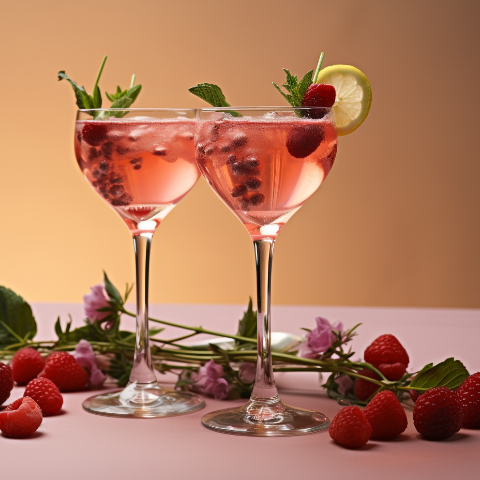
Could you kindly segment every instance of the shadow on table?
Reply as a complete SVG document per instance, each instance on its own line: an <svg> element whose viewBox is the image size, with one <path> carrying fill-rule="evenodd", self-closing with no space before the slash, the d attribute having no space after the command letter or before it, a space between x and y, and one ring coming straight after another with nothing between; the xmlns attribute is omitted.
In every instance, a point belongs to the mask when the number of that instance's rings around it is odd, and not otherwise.
<svg viewBox="0 0 480 480"><path fill-rule="evenodd" d="M15 438L6 436L2 434L0 435L8 440L17 441L15 440L24 441L32 440L46 436L46 434L42 432L36 431L31 435L27 437L21 438Z"/></svg>

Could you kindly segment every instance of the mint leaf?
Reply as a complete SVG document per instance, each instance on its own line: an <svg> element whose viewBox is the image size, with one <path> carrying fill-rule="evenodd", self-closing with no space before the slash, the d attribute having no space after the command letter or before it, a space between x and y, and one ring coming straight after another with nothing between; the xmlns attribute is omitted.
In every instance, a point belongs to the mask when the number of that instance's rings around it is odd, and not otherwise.
<svg viewBox="0 0 480 480"><path fill-rule="evenodd" d="M298 78L290 73L288 69L283 69L286 74L286 82L281 85L288 93L284 93L281 88L275 83L273 83L274 87L278 90L291 106L296 107L302 107L303 98L309 86L312 84L313 70L307 72L300 82L298 82Z"/></svg>
<svg viewBox="0 0 480 480"><path fill-rule="evenodd" d="M100 90L98 86L95 86L94 89L93 100L94 108L101 108L102 106L102 98Z"/></svg>
<svg viewBox="0 0 480 480"><path fill-rule="evenodd" d="M66 75L65 71L59 71L58 74L58 80L60 81L63 79L67 80L71 85L74 91L76 99L76 103L79 109L90 109L95 108L93 98L85 92L85 88L78 85L71 79Z"/></svg>
<svg viewBox="0 0 480 480"><path fill-rule="evenodd" d="M302 104L304 96L306 92L309 87L313 82L312 80L313 76L313 70L310 70L303 78L298 85L297 93L300 104Z"/></svg>
<svg viewBox="0 0 480 480"><path fill-rule="evenodd" d="M189 92L197 96L211 105L215 107L230 107L230 105L227 101L221 89L217 85L213 84L206 83L202 83L194 86L189 89ZM228 113L235 117L241 116L238 112L230 111L229 109Z"/></svg>
<svg viewBox="0 0 480 480"><path fill-rule="evenodd" d="M116 94L108 95L107 93L107 98L114 100L110 108L116 108L125 109L130 107L134 102L138 96L141 90L142 86L140 85L136 85L127 90L122 91L118 85ZM110 117L115 117L120 118L126 115L127 112L105 112L105 118Z"/></svg>
<svg viewBox="0 0 480 480"><path fill-rule="evenodd" d="M37 326L30 305L21 297L8 288L0 286L0 347L4 347L12 344L19 343L20 340L24 341L33 339L37 332Z"/></svg>
<svg viewBox="0 0 480 480"><path fill-rule="evenodd" d="M247 310L244 314L242 319L239 322L238 330L236 335L245 337L250 338L256 338L257 334L257 316L255 312L252 307L252 299L250 298ZM241 342L236 341L237 344Z"/></svg>
<svg viewBox="0 0 480 480"><path fill-rule="evenodd" d="M452 389L457 388L469 375L469 373L461 361L449 358L444 361L434 366L431 364L426 365L416 376L409 385L413 389L418 389L427 390L431 388L442 386Z"/></svg>
<svg viewBox="0 0 480 480"><path fill-rule="evenodd" d="M106 93L107 98L112 102L114 102L127 94L127 90L122 91L122 89L117 84L117 88L115 93L114 94L110 94Z"/></svg>

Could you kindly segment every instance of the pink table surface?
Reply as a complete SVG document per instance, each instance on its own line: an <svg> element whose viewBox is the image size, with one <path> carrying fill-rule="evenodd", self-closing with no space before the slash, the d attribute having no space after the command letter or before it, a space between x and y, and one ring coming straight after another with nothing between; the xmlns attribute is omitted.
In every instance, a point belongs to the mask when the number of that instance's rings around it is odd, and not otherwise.
<svg viewBox="0 0 480 480"><path fill-rule="evenodd" d="M60 415L46 418L37 433L29 439L15 440L0 436L0 478L94 479L137 478L145 477L213 479L308 478L364 479L381 478L423 478L450 479L454 476L467 479L477 478L480 461L480 430L463 430L445 442L431 442L420 439L413 426L412 415L408 412L409 426L404 434L396 440L387 442L372 441L361 450L348 450L333 444L327 432L300 437L266 438L238 437L211 432L201 426L200 419L205 413L229 406L240 405L243 401L221 402L206 397L206 406L202 411L186 416L158 419L117 419L92 415L82 411L81 402L93 392L64 394L64 407ZM480 310L333 307L311 306L278 306L273 309L274 330L301 334L300 327L313 327L316 315L342 321L346 327L363 322L353 344L355 350L361 353L374 338L383 333L393 333L402 341L410 354L412 371L427 363L440 361L451 355L461 359L472 373L480 370L480 354L477 346L480 333ZM245 307L215 305L152 305L150 314L157 318L233 333ZM321 411L332 418L340 407L318 388L318 375L309 373L277 375L277 381L283 401L297 406ZM75 325L80 325L83 317L82 304L33 304L39 327L38 339L53 339L53 324L59 314L65 322L71 312ZM15 387L11 397L12 401L23 394L23 389ZM125 319L124 328L134 328L133 320ZM179 331L169 330L174 336Z"/></svg>

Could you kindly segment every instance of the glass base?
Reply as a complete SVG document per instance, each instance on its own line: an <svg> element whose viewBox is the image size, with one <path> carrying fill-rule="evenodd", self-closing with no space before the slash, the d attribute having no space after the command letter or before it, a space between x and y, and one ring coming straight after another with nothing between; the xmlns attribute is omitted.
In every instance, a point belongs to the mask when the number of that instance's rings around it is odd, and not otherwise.
<svg viewBox="0 0 480 480"><path fill-rule="evenodd" d="M278 396L268 399L253 398L249 403L242 407L215 411L205 415L202 419L202 424L207 428L220 433L250 436L290 436L310 434L326 430L330 423L329 419L321 413L285 405Z"/></svg>
<svg viewBox="0 0 480 480"><path fill-rule="evenodd" d="M102 394L90 397L83 402L83 407L87 412L99 415L118 417L152 418L161 417L176 416L188 414L195 412L203 408L205 404L203 400L200 396L190 393L178 391L172 389L160 387L157 382L146 384L141 384L133 383L127 386L124 390Z"/></svg>

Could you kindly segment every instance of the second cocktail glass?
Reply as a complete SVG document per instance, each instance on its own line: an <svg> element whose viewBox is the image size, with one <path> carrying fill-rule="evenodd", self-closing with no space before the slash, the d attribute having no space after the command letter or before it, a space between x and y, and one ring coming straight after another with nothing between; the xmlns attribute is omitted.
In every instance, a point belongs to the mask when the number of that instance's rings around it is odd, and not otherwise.
<svg viewBox="0 0 480 480"><path fill-rule="evenodd" d="M321 413L288 406L279 399L274 380L271 347L271 323L270 306L271 272L274 245L278 234L288 220L318 188L330 171L336 156L337 142L334 111L329 108L253 107L204 109L198 111L195 142L197 164L210 186L244 225L253 240L257 275L257 330L258 352L255 384L249 403L242 407L216 411L203 416L202 422L205 427L223 433L254 436L279 436L307 434L327 429L329 419Z"/></svg>
<svg viewBox="0 0 480 480"><path fill-rule="evenodd" d="M88 398L83 404L84 409L95 414L126 417L160 417L187 414L203 408L203 399L195 394L162 388L157 382L151 359L149 340L148 315L148 285L150 248L153 235L159 224L196 183L200 175L195 163L194 146L195 110L171 109L107 109L103 110L80 110L77 116L75 135L75 152L78 163L86 179L100 196L113 208L126 224L133 237L136 262L136 294L137 320L135 354L129 384L123 391L103 394Z"/></svg>

